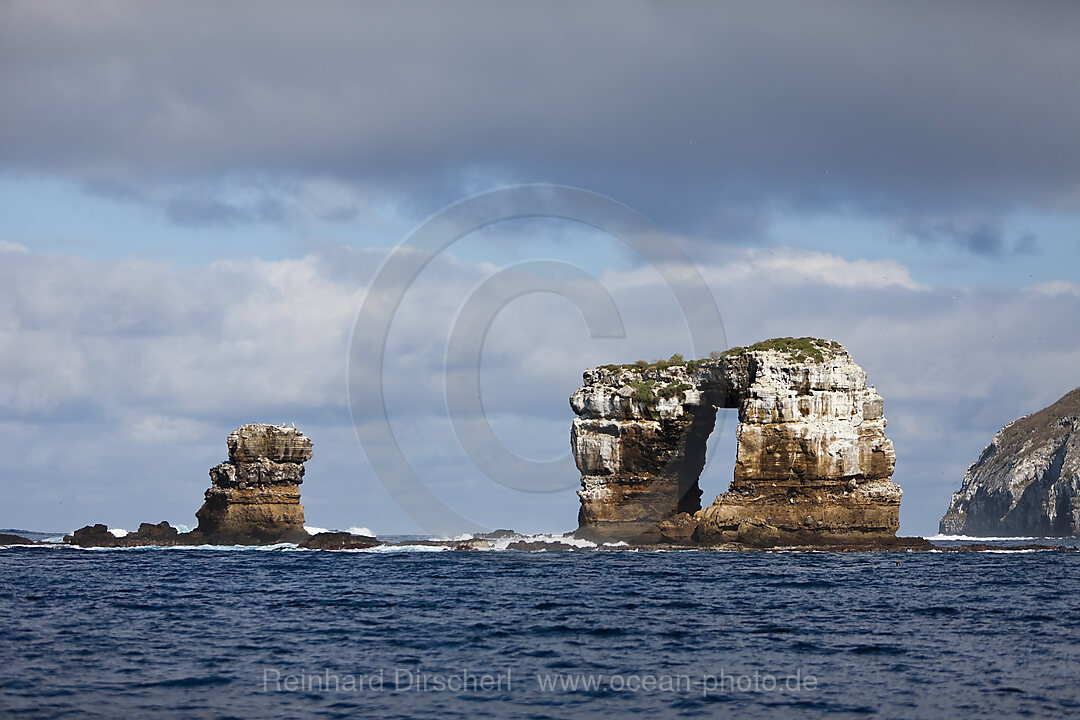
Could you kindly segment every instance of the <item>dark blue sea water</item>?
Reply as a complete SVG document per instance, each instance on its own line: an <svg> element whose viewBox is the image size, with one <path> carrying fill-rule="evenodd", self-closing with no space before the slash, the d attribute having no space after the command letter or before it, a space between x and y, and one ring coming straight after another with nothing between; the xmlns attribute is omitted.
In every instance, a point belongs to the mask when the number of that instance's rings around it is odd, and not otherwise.
<svg viewBox="0 0 1080 720"><path fill-rule="evenodd" d="M64 548L0 549L0 715L7 717L430 717L453 718L641 717L836 718L1080 717L1080 554L1059 552L931 554L926 553L470 552L331 553L276 550L151 549L92 551Z"/></svg>

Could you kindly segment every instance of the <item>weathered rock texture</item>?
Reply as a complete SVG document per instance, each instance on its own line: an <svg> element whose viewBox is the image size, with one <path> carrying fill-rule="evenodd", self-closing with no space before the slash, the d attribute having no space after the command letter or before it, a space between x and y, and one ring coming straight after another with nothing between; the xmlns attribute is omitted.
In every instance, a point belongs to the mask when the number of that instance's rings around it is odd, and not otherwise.
<svg viewBox="0 0 1080 720"><path fill-rule="evenodd" d="M304 529L304 511L300 501L300 488L304 474L303 463L312 457L312 443L304 434L292 427L255 424L238 428L228 437L229 461L210 469L212 487L206 491L204 504L196 514L200 524L193 534L205 541L216 544L258 544L278 542L302 542L310 537Z"/></svg>
<svg viewBox="0 0 1080 720"><path fill-rule="evenodd" d="M878 542L893 538L899 526L900 488L891 481L895 460L892 442L886 437L882 398L866 382L866 374L839 344L824 340L783 338L729 351L711 359L686 362L677 356L668 362L594 368L583 373L583 385L569 400L577 417L571 433L572 448L582 479L579 534L590 538L718 544L728 542L757 545ZM730 488L702 511L697 481L706 459L706 441L714 426L717 407L739 408L737 463Z"/></svg>
<svg viewBox="0 0 1080 720"><path fill-rule="evenodd" d="M1080 387L1049 407L1011 423L996 434L991 443L966 473L960 490L952 496L950 507L940 522L940 532L946 534L980 536L1080 536Z"/></svg>
<svg viewBox="0 0 1080 720"><path fill-rule="evenodd" d="M157 524L142 523L137 531L119 536L112 534L104 524L88 525L64 537L65 543L86 547L126 547L157 546L174 546L196 544L190 534L181 534L165 520Z"/></svg>
<svg viewBox="0 0 1080 720"><path fill-rule="evenodd" d="M348 532L335 532L330 531L318 533L299 544L302 548L323 550L358 550L377 546L383 544L374 537L363 535L355 535Z"/></svg>

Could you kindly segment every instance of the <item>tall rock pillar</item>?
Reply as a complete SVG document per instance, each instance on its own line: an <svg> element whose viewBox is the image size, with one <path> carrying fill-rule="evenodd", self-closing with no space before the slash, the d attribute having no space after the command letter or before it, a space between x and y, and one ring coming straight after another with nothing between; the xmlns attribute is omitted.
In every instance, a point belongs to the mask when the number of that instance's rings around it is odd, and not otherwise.
<svg viewBox="0 0 1080 720"><path fill-rule="evenodd" d="M240 427L228 436L229 460L210 469L212 485L205 493L205 502L196 515L200 523L195 532L215 544L260 544L276 542L302 542L310 537L304 529L304 510L300 502L300 488L304 474L303 463L312 458L312 441L296 428L261 424L253 424Z"/></svg>

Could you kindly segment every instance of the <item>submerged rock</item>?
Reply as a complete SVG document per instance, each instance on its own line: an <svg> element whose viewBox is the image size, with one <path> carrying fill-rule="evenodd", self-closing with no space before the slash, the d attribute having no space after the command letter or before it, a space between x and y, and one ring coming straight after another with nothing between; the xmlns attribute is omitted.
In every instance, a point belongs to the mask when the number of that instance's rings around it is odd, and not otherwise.
<svg viewBox="0 0 1080 720"><path fill-rule="evenodd" d="M304 511L300 501L300 486L304 475L303 463L312 457L312 442L296 428L252 423L237 429L228 437L229 460L211 469L212 487L206 491L204 504L196 514L199 524L194 533L206 542L217 544L263 544L281 542L303 542L311 536L304 530Z"/></svg>
<svg viewBox="0 0 1080 720"><path fill-rule="evenodd" d="M942 534L980 536L1080 536L1080 388L1076 388L1049 407L1010 423L997 433L990 444L966 473L960 489L952 497L950 507L938 525Z"/></svg>
<svg viewBox="0 0 1080 720"><path fill-rule="evenodd" d="M519 535L516 531L508 529L498 529L493 531L476 534L475 539L494 540L515 537Z"/></svg>
<svg viewBox="0 0 1080 720"><path fill-rule="evenodd" d="M507 550L528 551L574 551L581 550L581 547L555 540L519 540L508 543Z"/></svg>
<svg viewBox="0 0 1080 720"><path fill-rule="evenodd" d="M866 381L866 374L839 344L827 340L782 338L732 350L707 360L686 361L676 355L669 362L599 367L584 372L583 385L569 400L576 415L570 440L582 481L578 534L588 538L655 542L738 543L756 547L793 544L880 542L894 537L899 525L900 488L891 481L896 459L892 443L886 436L882 397ZM737 461L731 488L702 510L698 478L705 463L707 439L714 428L717 408L739 408Z"/></svg>

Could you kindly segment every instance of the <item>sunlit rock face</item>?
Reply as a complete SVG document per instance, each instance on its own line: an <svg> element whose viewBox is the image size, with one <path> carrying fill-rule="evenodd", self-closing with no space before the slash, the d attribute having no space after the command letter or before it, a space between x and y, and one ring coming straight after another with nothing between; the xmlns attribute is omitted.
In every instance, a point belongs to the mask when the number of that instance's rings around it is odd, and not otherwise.
<svg viewBox="0 0 1080 720"><path fill-rule="evenodd" d="M585 371L582 385L569 400L576 415L571 435L572 448L582 479L579 535L600 539L765 545L874 541L893 537L899 526L900 488L890 481L896 461L892 443L886 436L882 397L866 382L866 374L839 344L822 340L785 338L734 349L710 359L601 367ZM731 487L703 510L697 481L705 462L707 441L719 407L739 408L737 461Z"/></svg>
<svg viewBox="0 0 1080 720"><path fill-rule="evenodd" d="M1080 388L1076 388L1049 407L1011 423L996 434L991 443L966 473L960 490L953 495L950 506L940 523L940 532L952 535L987 536L1080 536Z"/></svg>
<svg viewBox="0 0 1080 720"><path fill-rule="evenodd" d="M205 492L205 502L196 515L200 523L194 534L207 541L216 544L259 544L277 542L302 542L310 537L304 529L304 511L300 501L300 488L304 474L303 463L312 457L312 442L293 427L253 424L236 429L228 438L229 460L209 470L213 485Z"/></svg>

